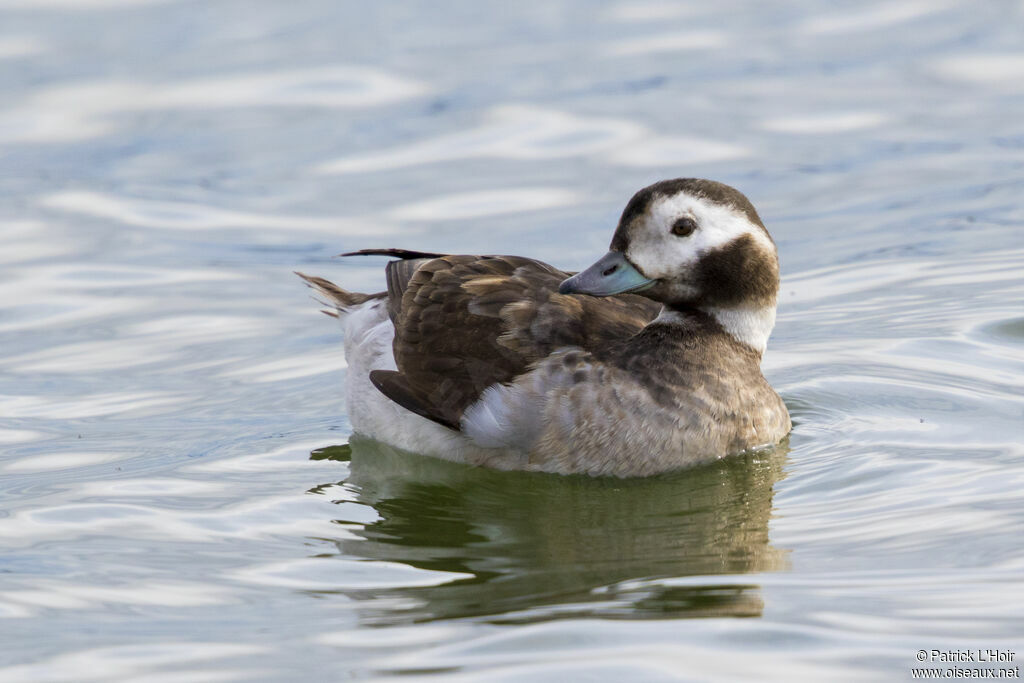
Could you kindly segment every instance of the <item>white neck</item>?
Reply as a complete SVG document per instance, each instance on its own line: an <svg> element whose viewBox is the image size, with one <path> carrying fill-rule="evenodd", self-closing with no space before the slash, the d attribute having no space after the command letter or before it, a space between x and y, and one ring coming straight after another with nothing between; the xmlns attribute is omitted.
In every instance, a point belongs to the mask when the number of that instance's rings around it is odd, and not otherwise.
<svg viewBox="0 0 1024 683"><path fill-rule="evenodd" d="M715 319L722 328L737 341L763 355L776 318L776 309L774 305L760 307L721 308L708 306L701 307L700 310ZM682 320L681 314L665 306L658 316L650 323L677 324Z"/></svg>
<svg viewBox="0 0 1024 683"><path fill-rule="evenodd" d="M741 343L748 346L763 355L776 318L776 309L774 304L762 307L746 307L728 308L706 307L701 309L716 320L728 334Z"/></svg>

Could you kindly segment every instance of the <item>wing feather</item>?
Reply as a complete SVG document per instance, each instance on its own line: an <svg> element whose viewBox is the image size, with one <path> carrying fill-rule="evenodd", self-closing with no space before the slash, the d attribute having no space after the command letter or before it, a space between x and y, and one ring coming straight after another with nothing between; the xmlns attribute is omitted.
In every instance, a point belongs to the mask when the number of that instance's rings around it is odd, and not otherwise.
<svg viewBox="0 0 1024 683"><path fill-rule="evenodd" d="M589 350L629 338L656 316L661 306L644 298L630 295L601 298L557 294L558 285L570 274L538 261L522 257L453 255L436 258L412 258L387 264L389 311L395 326L394 352L398 373L373 372L373 383L395 402L438 423L457 429L463 411L492 384L509 382L556 349L566 346L579 346Z"/></svg>

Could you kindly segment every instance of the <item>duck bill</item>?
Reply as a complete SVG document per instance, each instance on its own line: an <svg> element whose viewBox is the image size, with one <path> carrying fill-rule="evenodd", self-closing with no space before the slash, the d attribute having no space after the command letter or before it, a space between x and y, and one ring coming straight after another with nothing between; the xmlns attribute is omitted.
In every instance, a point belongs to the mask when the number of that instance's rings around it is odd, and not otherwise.
<svg viewBox="0 0 1024 683"><path fill-rule="evenodd" d="M605 296L643 290L653 285L655 281L645 277L627 260L622 252L609 251L606 255L585 270L563 281L559 287L559 294L587 294L595 296Z"/></svg>

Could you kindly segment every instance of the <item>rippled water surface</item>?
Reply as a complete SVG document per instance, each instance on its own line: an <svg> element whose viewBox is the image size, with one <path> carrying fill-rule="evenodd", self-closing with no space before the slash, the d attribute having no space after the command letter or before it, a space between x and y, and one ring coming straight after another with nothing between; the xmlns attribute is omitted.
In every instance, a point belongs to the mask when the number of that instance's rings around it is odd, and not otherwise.
<svg viewBox="0 0 1024 683"><path fill-rule="evenodd" d="M284 680L382 676L485 680L909 679L917 650L998 648L1024 655L1024 3L1016 1L725 2L364 3L203 0L0 0L0 637L0 680ZM318 312L292 269L325 275L364 292L382 288L381 259L345 262L330 257L343 250L382 246L476 253L519 253L577 269L604 252L621 206L643 184L673 176L711 176L750 195L778 242L784 272L778 324L763 365L795 416L795 430L782 449L655 479L620 481L481 471L405 454L351 436L340 393L346 373L338 328Z"/></svg>

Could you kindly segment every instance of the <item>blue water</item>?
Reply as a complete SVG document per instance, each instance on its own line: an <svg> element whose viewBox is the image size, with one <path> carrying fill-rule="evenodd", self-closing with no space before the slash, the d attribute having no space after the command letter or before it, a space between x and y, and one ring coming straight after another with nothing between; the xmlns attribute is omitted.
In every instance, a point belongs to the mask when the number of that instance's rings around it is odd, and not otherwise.
<svg viewBox="0 0 1024 683"><path fill-rule="evenodd" d="M0 0L0 650L0 680L282 680L392 676L462 680L909 680L918 650L998 648L1024 654L1024 3L1016 1L725 2L365 3L204 0ZM778 451L648 480L618 481L481 471L394 451L351 436L342 401L345 367L338 328L321 314L292 270L317 273L364 292L382 288L381 259L334 260L340 251L381 245L467 253L519 253L575 270L604 253L618 214L632 192L657 179L704 176L738 186L752 199L778 243L784 273L778 320L763 368L794 414L795 430Z"/></svg>

